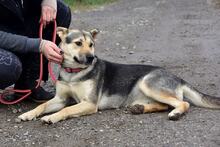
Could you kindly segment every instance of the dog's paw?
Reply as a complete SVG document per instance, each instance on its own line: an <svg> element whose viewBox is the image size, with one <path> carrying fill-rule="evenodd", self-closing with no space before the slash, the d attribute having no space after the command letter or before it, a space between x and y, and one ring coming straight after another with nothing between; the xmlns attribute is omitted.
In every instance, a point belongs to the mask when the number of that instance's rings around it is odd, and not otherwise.
<svg viewBox="0 0 220 147"><path fill-rule="evenodd" d="M59 121L59 119L58 119L52 115L47 115L49 116L45 116L41 118L41 120L43 123L52 124L53 124Z"/></svg>
<svg viewBox="0 0 220 147"><path fill-rule="evenodd" d="M182 115L182 113L174 110L172 111L168 114L169 121L170 120L171 120L175 121L179 119Z"/></svg>
<svg viewBox="0 0 220 147"><path fill-rule="evenodd" d="M22 115L18 116L18 120L19 119L22 121L29 121L35 119L37 117L33 111L28 111L30 112L23 113Z"/></svg>
<svg viewBox="0 0 220 147"><path fill-rule="evenodd" d="M132 114L143 114L144 112L144 106L143 105L135 104L134 106L130 106L129 109Z"/></svg>

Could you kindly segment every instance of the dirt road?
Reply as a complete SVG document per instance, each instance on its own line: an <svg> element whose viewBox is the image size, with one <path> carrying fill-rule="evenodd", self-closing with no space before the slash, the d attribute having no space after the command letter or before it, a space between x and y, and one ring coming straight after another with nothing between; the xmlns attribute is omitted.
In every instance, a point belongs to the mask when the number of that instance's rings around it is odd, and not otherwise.
<svg viewBox="0 0 220 147"><path fill-rule="evenodd" d="M120 0L117 2L96 10L85 12L74 12L72 19L72 28L89 29L98 28L102 31L98 38L96 46L98 56L107 60L123 63L139 63L163 66L173 73L184 79L201 91L213 95L220 96L220 10L214 0ZM167 120L167 112L156 113L140 115L132 115L122 110L113 110L105 111L89 116L72 119L52 125L43 125L39 120L17 124L13 121L20 113L28 110L37 105L26 102L21 104L12 106L0 106L0 146L57 146L83 147L86 146L133 146L154 147L161 146L165 147L176 146L184 147L188 146L214 147L220 146L220 111L197 108L192 106L187 114L180 121L171 121Z"/></svg>

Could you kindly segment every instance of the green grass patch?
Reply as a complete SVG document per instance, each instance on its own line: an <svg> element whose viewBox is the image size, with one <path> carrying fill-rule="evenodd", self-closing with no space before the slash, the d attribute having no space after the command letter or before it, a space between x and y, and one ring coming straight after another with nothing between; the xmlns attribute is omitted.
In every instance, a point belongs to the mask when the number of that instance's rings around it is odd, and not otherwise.
<svg viewBox="0 0 220 147"><path fill-rule="evenodd" d="M64 0L64 2L70 6L72 10L83 10L95 8L99 6L111 3L117 0Z"/></svg>

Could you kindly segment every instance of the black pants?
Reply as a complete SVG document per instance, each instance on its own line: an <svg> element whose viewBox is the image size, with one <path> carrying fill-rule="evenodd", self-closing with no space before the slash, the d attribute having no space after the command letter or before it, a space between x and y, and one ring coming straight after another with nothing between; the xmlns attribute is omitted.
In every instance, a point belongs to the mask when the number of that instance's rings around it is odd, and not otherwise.
<svg viewBox="0 0 220 147"><path fill-rule="evenodd" d="M25 82L29 83L35 81L39 76L39 72L40 60L39 54L34 53L24 54L13 53L5 50L4 49L0 49L0 89L3 89L15 83L20 83L25 85L24 88L26 88ZM40 17L41 15L39 10L37 14L30 15L30 17L27 16L26 20L25 21L25 30L20 32L22 32L22 34L18 33L20 35L24 35L33 38L39 38L39 23ZM56 20L57 22L57 26L60 26L68 28L70 24L71 20L71 12L69 8L63 2L59 1L58 0L57 7L57 16ZM53 28L53 24L51 23L45 28L43 36L43 39L51 40L52 38ZM48 60L44 59L44 66L43 79L45 82L48 78L48 74L47 61ZM60 40L57 36L56 44L59 44ZM10 32L10 28L7 28L8 32ZM11 31L11 33L16 33L13 31Z"/></svg>
<svg viewBox="0 0 220 147"><path fill-rule="evenodd" d="M11 85L17 81L21 74L22 70L22 65L18 57L14 54L10 52L6 51L2 49L0 49L0 89L2 89L6 87Z"/></svg>

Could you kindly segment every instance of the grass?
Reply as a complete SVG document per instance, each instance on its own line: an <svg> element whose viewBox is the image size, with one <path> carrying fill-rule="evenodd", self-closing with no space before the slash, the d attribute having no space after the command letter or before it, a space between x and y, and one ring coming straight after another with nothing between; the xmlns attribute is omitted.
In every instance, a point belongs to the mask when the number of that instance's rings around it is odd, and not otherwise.
<svg viewBox="0 0 220 147"><path fill-rule="evenodd" d="M64 2L70 6L72 10L83 10L88 9L95 8L99 6L111 3L117 0L64 0Z"/></svg>

